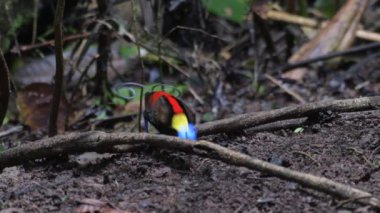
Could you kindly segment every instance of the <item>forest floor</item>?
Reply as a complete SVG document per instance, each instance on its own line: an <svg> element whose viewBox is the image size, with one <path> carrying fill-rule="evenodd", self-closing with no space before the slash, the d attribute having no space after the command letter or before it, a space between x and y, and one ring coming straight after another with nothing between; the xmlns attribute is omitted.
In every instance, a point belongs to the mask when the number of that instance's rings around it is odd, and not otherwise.
<svg viewBox="0 0 380 213"><path fill-rule="evenodd" d="M0 213L19 212L84 212L83 208L102 208L102 213L117 212L376 212L369 207L336 197L266 174L242 167L232 166L220 161L168 150L155 150L151 148L143 151L118 154L105 154L87 153L52 159L43 159L0 170ZM300 27L292 27L282 23L273 23L267 27L272 35L276 51L271 53L265 41L265 33L247 26L232 24L218 18L207 19L206 25L193 15L185 13L181 10L176 12L185 18L178 20L174 19L167 23L167 29L187 23L186 27L202 30L180 31L170 34L170 43L160 42L158 53L153 52L146 56L145 67L140 67L140 60L136 57L126 61L123 55L113 55L115 65L124 64L108 74L118 73L109 81L113 87L117 83L133 82L158 83L158 76L164 77L162 83L175 86L179 84L189 86L182 97L196 113L198 124L248 113L259 112L304 103L375 96L380 94L380 55L375 51L370 51L345 58L338 67L319 66L311 69L301 78L291 80L283 77L281 67L287 64L290 54L307 39ZM376 110L335 114L322 114L319 119L295 127L272 130L247 130L238 133L209 135L201 138L247 155L288 168L326 178L366 191L380 198L380 128L380 109ZM96 83L87 76L88 82L72 86L66 92L72 97L68 108L72 108L83 114L84 120L76 119L69 130L77 133L99 128L91 121L101 119L103 114L110 118L138 113L139 101L131 101L129 112L126 105L113 106L97 104L99 97L89 97ZM46 137L45 133L37 133L20 118L23 113L37 115L46 112L44 117L35 116L37 121L46 124L50 114L50 100L40 95L42 100L25 95L29 92L34 93L39 90L30 90L23 93L19 90L16 97L30 97L22 107L13 100L8 109L10 115L13 110L16 116L9 116L9 122L1 127L0 134L18 124L21 130L8 136L0 136L0 153L5 150ZM53 54L33 64L25 64L26 69L13 76L16 84L50 83L55 70L45 65L55 58ZM137 122L132 121L136 116L107 128L108 132L131 132ZM172 52L179 55L161 66L161 45L164 50L169 47L165 57L172 57ZM89 62L83 63L89 67L95 58L89 49L88 54ZM370 15L363 29L371 29L368 24L376 24ZM183 70L185 74L172 70L173 64ZM42 94L51 94L50 85L43 90ZM149 45L157 40L155 36L151 41L141 42ZM120 43L115 42L116 52L120 51ZM46 105L43 109L35 102ZM219 34L219 39L209 35ZM182 2L202 2L198 1L177 1ZM157 57L160 61L151 61ZM202 32L207 28L207 35Z"/></svg>
<svg viewBox="0 0 380 213"><path fill-rule="evenodd" d="M221 162L181 153L174 153L170 151L147 150L143 152L108 155L89 160L94 154L89 153L81 156L70 156L69 161L51 160L4 169L0 176L0 209L14 208L14 212L74 212L80 202L87 198L104 201L128 212L296 212L353 210L357 212L373 211L368 207L354 204L302 186L241 167L231 166ZM306 125L302 133L296 133L291 129L234 135L221 134L208 136L204 138L234 150L296 170L326 177L380 196L380 183L379 163L380 159L380 110L360 112L343 113L326 122Z"/></svg>

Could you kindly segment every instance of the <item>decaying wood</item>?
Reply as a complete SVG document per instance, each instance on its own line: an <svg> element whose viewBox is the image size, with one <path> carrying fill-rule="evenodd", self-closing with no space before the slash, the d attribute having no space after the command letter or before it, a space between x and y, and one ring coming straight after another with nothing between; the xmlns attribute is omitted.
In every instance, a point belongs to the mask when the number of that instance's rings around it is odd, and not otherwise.
<svg viewBox="0 0 380 213"><path fill-rule="evenodd" d="M303 45L292 55L288 61L290 63L294 63L316 57L325 55L337 51L344 50L350 47L354 41L357 29L362 15L368 4L368 0L348 0L331 20L320 30L317 33L311 40ZM282 77L302 81L308 70L305 68L297 68L282 74ZM330 65L334 65L338 62L338 58L329 61Z"/></svg>
<svg viewBox="0 0 380 213"><path fill-rule="evenodd" d="M0 154L0 169L8 166L12 166L30 160L46 157L56 156L60 154L66 154L90 151L105 152L110 150L117 145L146 145L160 149L167 149L176 151L180 151L204 157L216 159L224 162L228 164L245 167L249 169L267 173L280 178L295 182L303 186L327 193L331 195L350 199L376 208L380 208L380 200L369 193L331 180L323 177L320 177L279 166L261 160L229 149L205 140L201 140L195 142L174 137L162 135L158 135L143 133L106 133L98 131L93 132L75 133L53 137L22 145L5 151Z"/></svg>
<svg viewBox="0 0 380 213"><path fill-rule="evenodd" d="M336 112L340 112L361 111L379 109L380 107L380 96L376 96L372 97L367 97L343 100L325 101L305 104L296 106L287 107L279 109L262 112L252 113L240 115L230 118L223 119L202 124L198 126L198 135L205 135L228 132L234 132L259 125L282 120L306 117L312 116L319 112L330 110Z"/></svg>
<svg viewBox="0 0 380 213"><path fill-rule="evenodd" d="M356 28L362 14L367 4L368 0L349 0L339 11L329 23L322 29L318 33L311 41L303 45L289 60L290 63L293 63L302 60L326 54L334 51L341 50L343 46L347 48L347 44L340 43L343 41L350 40L346 37L353 37L355 31L350 30L352 27Z"/></svg>

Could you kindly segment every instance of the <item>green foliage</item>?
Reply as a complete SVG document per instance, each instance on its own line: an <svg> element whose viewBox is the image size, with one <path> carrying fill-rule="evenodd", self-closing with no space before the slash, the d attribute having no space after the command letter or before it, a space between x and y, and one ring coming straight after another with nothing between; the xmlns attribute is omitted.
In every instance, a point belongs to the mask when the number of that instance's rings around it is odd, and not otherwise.
<svg viewBox="0 0 380 213"><path fill-rule="evenodd" d="M207 122L209 122L215 119L215 116L210 112L206 112L208 113L203 114L202 119L202 121Z"/></svg>
<svg viewBox="0 0 380 213"><path fill-rule="evenodd" d="M116 105L125 105L127 102L127 100L121 97L132 97L134 95L130 89L126 88L120 88L114 91L117 93L115 97L114 95L112 98L112 103Z"/></svg>
<svg viewBox="0 0 380 213"><path fill-rule="evenodd" d="M4 125L8 124L9 120L9 118L8 113L7 113L2 123L2 125Z"/></svg>
<svg viewBox="0 0 380 213"><path fill-rule="evenodd" d="M338 1L326 0L318 0L314 3L314 7L321 12L327 17L325 18L332 18L334 16L338 6L340 5L336 5L336 2Z"/></svg>
<svg viewBox="0 0 380 213"><path fill-rule="evenodd" d="M125 44L127 45L123 45L120 49L120 53L123 58L134 58L138 56L138 49L137 45L133 44Z"/></svg>
<svg viewBox="0 0 380 213"><path fill-rule="evenodd" d="M67 195L66 195L62 197L61 200L63 202L67 202L68 201L70 197Z"/></svg>
<svg viewBox="0 0 380 213"><path fill-rule="evenodd" d="M141 96L141 88L137 87L133 88L133 90L128 88L123 87L114 91L118 94L116 96L112 97L112 103L116 105L122 105L126 104L129 100L139 100ZM176 85L176 86L168 88L164 88L163 90L174 95L177 95L175 91L177 91L181 93L181 94L187 91L187 86L182 84L181 84ZM160 84L153 83L151 84L146 84L144 88L144 92L148 92L153 91L162 90L160 86L157 86ZM128 100L122 97L132 97Z"/></svg>
<svg viewBox="0 0 380 213"><path fill-rule="evenodd" d="M307 16L308 7L307 2L306 0L300 0L299 3L299 9L300 15L305 16Z"/></svg>
<svg viewBox="0 0 380 213"><path fill-rule="evenodd" d="M246 15L249 10L250 5L250 1L246 0L202 0L202 1L204 5L210 12L227 19L236 23L242 23L244 20Z"/></svg>
<svg viewBox="0 0 380 213"><path fill-rule="evenodd" d="M256 96L260 96L260 97L265 95L266 91L266 88L264 84L259 83L255 81L253 81L251 85L252 90L255 91Z"/></svg>
<svg viewBox="0 0 380 213"><path fill-rule="evenodd" d="M145 56L144 55L144 60L145 60L152 63L161 63L160 58L158 55L150 52ZM181 64L181 61L178 60L174 57L162 56L161 54L161 59L165 59L168 63L172 64L177 65Z"/></svg>
<svg viewBox="0 0 380 213"><path fill-rule="evenodd" d="M301 133L305 130L304 129L303 127L299 127L295 129L294 132L295 133Z"/></svg>
<svg viewBox="0 0 380 213"><path fill-rule="evenodd" d="M108 116L106 111L105 110L101 110L103 111L100 111L97 115L96 119L99 120L108 118L110 116Z"/></svg>
<svg viewBox="0 0 380 213"><path fill-rule="evenodd" d="M14 38L17 33L18 29L24 24L30 21L33 16L33 9L34 1L16 0L2 0L0 3L0 35L2 35L1 42L0 46L6 51L10 46L11 42Z"/></svg>

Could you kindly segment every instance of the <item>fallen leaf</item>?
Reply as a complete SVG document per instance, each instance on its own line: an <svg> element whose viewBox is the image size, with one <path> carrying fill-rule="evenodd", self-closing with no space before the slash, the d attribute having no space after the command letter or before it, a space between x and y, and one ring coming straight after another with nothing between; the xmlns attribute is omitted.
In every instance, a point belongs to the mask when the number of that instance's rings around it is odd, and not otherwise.
<svg viewBox="0 0 380 213"><path fill-rule="evenodd" d="M282 74L282 78L291 79L297 81L302 81L304 77L308 71L308 69L304 68L296 68L298 69L293 69Z"/></svg>
<svg viewBox="0 0 380 213"><path fill-rule="evenodd" d="M131 100L133 101L129 101L124 107L123 114L132 114L139 113L140 105L140 101L138 100Z"/></svg>
<svg viewBox="0 0 380 213"><path fill-rule="evenodd" d="M102 154L94 152L86 152L77 156L73 157L73 161L77 163L79 167L84 167L92 165L98 164L107 160L116 155L114 154L104 153Z"/></svg>
<svg viewBox="0 0 380 213"><path fill-rule="evenodd" d="M49 123L50 112L54 86L50 84L40 83L35 83L27 86L18 92L17 97L17 104L20 114L20 121L24 124L30 127L32 131L47 131ZM65 120L68 114L69 105L67 101L63 95L60 101L60 105L58 115L58 120L57 125L59 133L63 133L65 128Z"/></svg>
<svg viewBox="0 0 380 213"><path fill-rule="evenodd" d="M318 32L315 37L305 44L296 52L292 56L289 60L289 63L294 63L324 55L337 51L341 51L350 47L355 39L356 31L358 27L360 19L367 5L368 0L349 0L338 12L331 21ZM292 79L298 81L303 78L306 73L304 68L297 68L296 71L290 70L287 72L294 72L291 74L284 74L283 77ZM337 59L329 61L330 65L337 63Z"/></svg>

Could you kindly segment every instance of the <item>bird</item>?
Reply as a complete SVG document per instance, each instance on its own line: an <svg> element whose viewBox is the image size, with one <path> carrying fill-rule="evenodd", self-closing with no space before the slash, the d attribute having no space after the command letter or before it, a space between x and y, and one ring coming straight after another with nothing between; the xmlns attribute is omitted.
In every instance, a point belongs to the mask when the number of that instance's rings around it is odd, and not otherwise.
<svg viewBox="0 0 380 213"><path fill-rule="evenodd" d="M193 140L197 140L197 131L195 125L195 115L191 110L183 101L167 92L163 91L156 91L152 92L147 92L145 95L145 109L143 114L144 116L144 127L146 132L148 132L148 122L152 124L161 134L172 135L178 136L179 138Z"/></svg>

